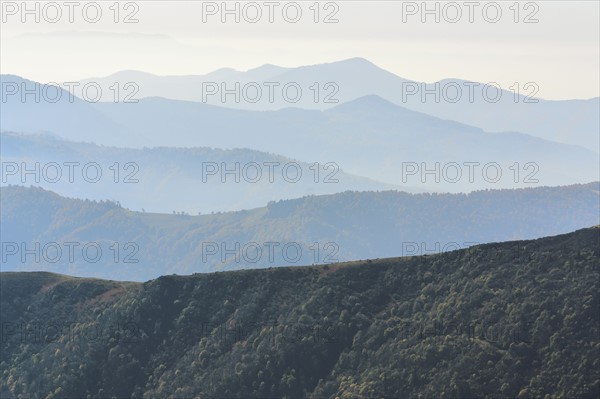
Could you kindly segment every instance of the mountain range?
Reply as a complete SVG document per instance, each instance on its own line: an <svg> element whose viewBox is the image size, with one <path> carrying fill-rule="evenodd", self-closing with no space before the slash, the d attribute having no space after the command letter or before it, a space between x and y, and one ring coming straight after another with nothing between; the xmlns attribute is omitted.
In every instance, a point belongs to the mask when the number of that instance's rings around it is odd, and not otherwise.
<svg viewBox="0 0 600 399"><path fill-rule="evenodd" d="M517 131L553 141L582 146L598 153L600 149L598 133L600 129L600 98L568 100L545 100L540 95L544 89L535 82L515 82L509 87L502 87L494 82L475 82L463 79L450 78L428 83L404 78L383 69L363 58L354 58L330 63L288 68L268 64L246 71L223 68L205 75L159 76L139 71L123 71L104 77L80 80L75 94L81 95L81 90L87 83L102 87L103 101L114 101L116 83L121 89L120 96L131 95L132 98L161 97L177 100L192 101L241 109L258 110L274 110L292 107L323 110L370 95L375 95L408 109L482 128L491 132ZM237 100L234 94L223 95L227 90L238 95ZM137 86L124 87L130 82Z"/></svg>
<svg viewBox="0 0 600 399"><path fill-rule="evenodd" d="M347 174L334 163L301 162L273 154L247 149L223 150L209 147L183 148L162 147L137 149L111 147L66 141L51 135L24 135L4 132L0 134L0 154L4 163L2 184L36 185L68 197L97 200L116 199L126 208L157 213L183 212L193 214L258 208L273 200L290 199L310 195L333 194L349 190L366 191L397 189L401 187ZM25 169L33 170L39 164L39 173L26 174ZM417 191L404 185L402 191ZM72 165L72 179L69 178L69 165ZM96 181L97 169L102 174Z"/></svg>
<svg viewBox="0 0 600 399"><path fill-rule="evenodd" d="M3 106L2 131L30 133L50 132L70 141L89 141L100 145L137 148L150 147L213 147L225 149L244 148L271 153L306 162L334 163L347 173L398 186L406 185L420 190L456 192L493 188L531 187L537 185L560 185L595 181L600 178L598 153L579 146L563 144L516 132L490 133L478 128L412 111L376 96L363 97L324 111L289 108L276 111L257 111L239 110L200 103L160 98L145 98L136 103L89 103L75 97L71 103L68 93L64 92L56 103L35 102L31 95L23 101L17 96L10 96ZM3 79L23 83L18 77L3 75Z"/></svg>
<svg viewBox="0 0 600 399"><path fill-rule="evenodd" d="M567 232L600 223L600 182L583 185L507 190L490 190L461 194L412 194L394 191L376 192L352 192L271 202L264 207L251 210L195 216L136 212L123 208L117 202L68 199L40 188L13 186L1 188L2 271L48 271L79 276L138 281L173 273L181 274L242 269L329 263L354 260L445 252L478 244L520 239L530 239Z"/></svg>

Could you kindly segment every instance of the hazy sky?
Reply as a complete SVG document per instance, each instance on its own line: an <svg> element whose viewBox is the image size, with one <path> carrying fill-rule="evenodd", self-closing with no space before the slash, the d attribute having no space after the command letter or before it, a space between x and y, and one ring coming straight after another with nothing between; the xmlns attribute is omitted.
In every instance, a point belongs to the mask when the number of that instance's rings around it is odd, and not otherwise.
<svg viewBox="0 0 600 399"><path fill-rule="evenodd" d="M235 22L236 14L223 14L222 2L184 1L121 1L117 8L114 1L75 2L70 22L70 7L63 2L26 2L31 14L24 13L21 1L1 1L2 11L0 67L2 73L11 73L42 82L56 82L108 75L120 70L139 70L163 75L204 74L225 66L245 70L267 63L290 67L328 62L355 57L367 58L379 66L405 78L429 82L452 77L484 82L497 82L505 89L517 83L537 82L540 90L537 96L552 99L586 98L599 96L600 77L599 26L600 9L598 1L496 1L427 2L426 7L433 13L424 15L422 2L390 1L320 1L289 2L285 1L227 2L228 10L238 10L239 23Z"/></svg>

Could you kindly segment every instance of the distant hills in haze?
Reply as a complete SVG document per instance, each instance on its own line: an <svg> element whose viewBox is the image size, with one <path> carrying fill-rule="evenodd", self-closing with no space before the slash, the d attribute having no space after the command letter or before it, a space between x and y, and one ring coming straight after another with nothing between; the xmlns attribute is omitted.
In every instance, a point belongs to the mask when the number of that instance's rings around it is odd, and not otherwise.
<svg viewBox="0 0 600 399"><path fill-rule="evenodd" d="M516 132L489 133L479 128L413 111L372 95L360 98L324 111L289 108L273 111L238 110L195 102L146 97L137 103L91 103L75 98L70 103L67 92L63 92L61 100L54 103L35 102L31 95L23 102L19 96L10 96L3 106L2 130L27 133L51 132L67 140L93 142L97 144L118 147L187 147L246 148L275 154L308 162L335 163L347 173L398 186L408 186L423 190L457 192L488 188L530 187L537 185L560 185L593 181L600 179L598 153L582 147L555 142ZM2 78L24 83L19 77ZM471 179L469 165L476 165ZM433 175L425 172L437 168ZM492 170L482 170L489 165L493 166Z"/></svg>
<svg viewBox="0 0 600 399"><path fill-rule="evenodd" d="M233 108L255 110L273 110L291 107L322 110L369 95L376 95L402 107L444 119L453 120L492 132L516 131L563 143L579 145L596 152L600 152L600 141L598 133L600 129L600 98L568 100L544 100L541 95L544 89L535 82L516 82L510 87L501 87L495 82L473 82L462 79L445 79L438 82L426 83L400 77L362 58L353 58L336 62L290 68L286 68L268 64L244 72L225 68L203 75L171 76L160 76L138 71L122 71L106 77L85 79L79 82L82 86L91 82L102 87L103 101L113 101L115 90L109 89L116 84L121 88L120 97L135 93L132 98L161 97L177 100L193 101ZM223 96L224 89L238 94L238 99L232 94ZM137 87L124 88L128 82L135 83ZM296 94L299 87L302 95ZM239 82L239 90L234 89Z"/></svg>
<svg viewBox="0 0 600 399"><path fill-rule="evenodd" d="M5 165L2 184L37 185L65 196L96 200L117 199L123 206L134 210L160 213L183 212L194 215L219 211L230 211L260 207L273 200L290 199L310 195L332 194L352 190L359 191L396 189L400 187L344 173L336 163L303 162L273 154L240 148L225 150L206 147L183 148L163 147L136 149L101 146L95 144L71 142L47 135L25 135L2 132L0 154ZM27 174L26 169L34 170L36 162L39 166L39 173ZM73 164L72 169L73 178L69 180L69 164ZM403 191L416 191L405 184ZM102 173L96 182L97 169Z"/></svg>
<svg viewBox="0 0 600 399"><path fill-rule="evenodd" d="M448 251L481 243L534 238L571 231L582 227L600 224L600 187L598 182L582 185L512 190L492 190L461 194L411 194L400 192L351 192L274 202L253 210L196 216L132 212L115 203L70 199L42 189L13 186L1 188L1 229L4 246L3 271L43 270L74 275L138 281L172 273L185 274L204 272L332 262L361 259L424 254ZM73 259L69 258L69 245L73 242Z"/></svg>

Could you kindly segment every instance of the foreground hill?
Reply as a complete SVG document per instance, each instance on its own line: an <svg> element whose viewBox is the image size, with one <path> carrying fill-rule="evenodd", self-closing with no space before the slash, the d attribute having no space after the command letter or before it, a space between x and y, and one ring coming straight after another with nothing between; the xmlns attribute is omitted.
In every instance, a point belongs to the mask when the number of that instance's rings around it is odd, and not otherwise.
<svg viewBox="0 0 600 399"><path fill-rule="evenodd" d="M360 259L432 253L466 247L479 243L535 238L562 233L600 223L600 190L597 182L584 185L513 190L480 191L467 194L411 194L393 191L360 193L352 192L275 202L254 210L195 216L134 212L121 207L116 203L69 199L41 189L14 186L1 188L0 226L3 244L2 271L48 271L81 276L140 281L172 273L181 274L289 265L315 264Z"/></svg>
<svg viewBox="0 0 600 399"><path fill-rule="evenodd" d="M483 245L444 254L300 268L281 268L186 276L167 276L141 284L73 278L46 273L0 273L1 290L0 315L3 328L0 397L5 398L302 398L409 398L536 397L597 398L600 394L599 290L600 228L589 228L568 234L535 240Z"/></svg>

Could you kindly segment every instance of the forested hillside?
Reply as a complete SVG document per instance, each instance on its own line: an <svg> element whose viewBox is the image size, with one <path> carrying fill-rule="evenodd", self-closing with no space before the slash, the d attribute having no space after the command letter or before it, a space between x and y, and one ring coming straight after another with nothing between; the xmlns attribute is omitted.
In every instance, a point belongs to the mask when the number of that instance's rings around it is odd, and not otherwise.
<svg viewBox="0 0 600 399"><path fill-rule="evenodd" d="M598 227L543 239L483 245L444 254L296 268L279 268L184 276L166 276L142 284L74 278L46 273L1 273L2 354L0 396L4 398L282 398L516 398L597 398L600 394L599 289L600 231Z"/></svg>
<svg viewBox="0 0 600 399"><path fill-rule="evenodd" d="M393 191L377 192L349 192L325 196L311 196L293 200L274 202L255 210L196 216L134 212L120 207L118 203L68 199L38 188L8 187L1 189L2 271L48 271L79 276L141 281L172 273L182 274L290 265L322 264L343 261L434 253L467 247L475 244L520 239L531 239L568 232L600 223L599 183L562 187L483 191L466 194L411 194Z"/></svg>

